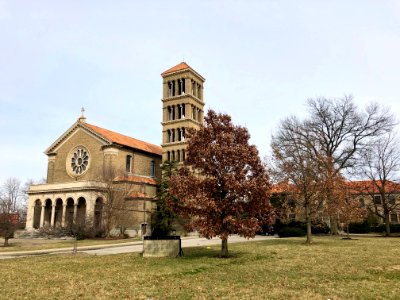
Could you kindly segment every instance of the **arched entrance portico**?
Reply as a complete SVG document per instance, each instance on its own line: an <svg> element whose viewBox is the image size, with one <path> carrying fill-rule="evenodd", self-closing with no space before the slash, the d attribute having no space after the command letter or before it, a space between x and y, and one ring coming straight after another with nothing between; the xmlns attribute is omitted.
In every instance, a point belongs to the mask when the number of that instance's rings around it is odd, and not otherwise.
<svg viewBox="0 0 400 300"><path fill-rule="evenodd" d="M62 227L62 223L63 207L63 203L62 199L58 198L56 201L55 206L54 227Z"/></svg>
<svg viewBox="0 0 400 300"><path fill-rule="evenodd" d="M47 199L45 202L44 217L44 221L43 226L50 227L51 225L51 221L52 205L52 201L51 199Z"/></svg>
<svg viewBox="0 0 400 300"><path fill-rule="evenodd" d="M68 198L66 202L67 203L66 206L65 221L65 225L66 227L70 227L73 225L74 209L74 201L72 198Z"/></svg>
<svg viewBox="0 0 400 300"><path fill-rule="evenodd" d="M97 198L95 203L94 212L94 227L97 231L98 230L102 228L102 222L103 204L103 199L101 198Z"/></svg>
<svg viewBox="0 0 400 300"><path fill-rule="evenodd" d="M38 229L40 226L40 219L41 215L42 207L41 201L38 199L36 200L35 201L34 209L33 224L33 228Z"/></svg>
<svg viewBox="0 0 400 300"><path fill-rule="evenodd" d="M76 224L81 225L85 225L86 213L86 202L85 198L81 197L78 200L77 211Z"/></svg>

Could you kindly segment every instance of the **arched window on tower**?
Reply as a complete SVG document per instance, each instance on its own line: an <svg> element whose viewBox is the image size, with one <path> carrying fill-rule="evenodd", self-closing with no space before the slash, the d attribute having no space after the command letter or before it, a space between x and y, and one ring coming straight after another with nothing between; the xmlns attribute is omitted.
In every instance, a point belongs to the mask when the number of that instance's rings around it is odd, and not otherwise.
<svg viewBox="0 0 400 300"><path fill-rule="evenodd" d="M175 152L173 149L172 154L172 161L175 161Z"/></svg>
<svg viewBox="0 0 400 300"><path fill-rule="evenodd" d="M182 109L180 103L178 106L178 119L181 119L182 117Z"/></svg>
<svg viewBox="0 0 400 300"><path fill-rule="evenodd" d="M186 159L185 155L185 151L186 150L182 149L182 161L185 161Z"/></svg>
<svg viewBox="0 0 400 300"><path fill-rule="evenodd" d="M181 130L179 127L177 130L178 137L178 141L181 141Z"/></svg>
<svg viewBox="0 0 400 300"><path fill-rule="evenodd" d="M168 85L168 97L172 97L173 95L172 81L171 83L169 80Z"/></svg>
<svg viewBox="0 0 400 300"><path fill-rule="evenodd" d="M195 95L195 82L193 79L191 82L191 93L194 97Z"/></svg>
<svg viewBox="0 0 400 300"><path fill-rule="evenodd" d="M172 134L171 142L175 142L175 129L173 129L171 130Z"/></svg>
<svg viewBox="0 0 400 300"><path fill-rule="evenodd" d="M181 118L183 118L184 120L185 116L185 104L181 104Z"/></svg>
<svg viewBox="0 0 400 300"><path fill-rule="evenodd" d="M185 78L183 78L181 79L182 89L182 94L185 94Z"/></svg>
<svg viewBox="0 0 400 300"><path fill-rule="evenodd" d="M168 106L168 120L173 120L173 110L171 106Z"/></svg>
<svg viewBox="0 0 400 300"><path fill-rule="evenodd" d="M167 130L167 141L168 143L172 141L172 135L171 130Z"/></svg>
<svg viewBox="0 0 400 300"><path fill-rule="evenodd" d="M177 161L180 162L180 154L181 156L180 150L177 150Z"/></svg>
<svg viewBox="0 0 400 300"><path fill-rule="evenodd" d="M171 161L171 154L169 150L167 153L167 161Z"/></svg>
<svg viewBox="0 0 400 300"><path fill-rule="evenodd" d="M184 126L181 130L181 137L182 135L181 140L184 141L185 141L185 130Z"/></svg>

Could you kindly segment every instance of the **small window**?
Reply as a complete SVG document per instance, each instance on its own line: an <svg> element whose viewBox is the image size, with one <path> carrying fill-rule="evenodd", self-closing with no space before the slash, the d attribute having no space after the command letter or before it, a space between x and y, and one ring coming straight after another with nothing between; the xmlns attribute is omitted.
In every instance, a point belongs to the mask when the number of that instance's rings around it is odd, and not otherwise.
<svg viewBox="0 0 400 300"><path fill-rule="evenodd" d="M156 162L152 161L150 163L150 175L151 177L155 177L155 163Z"/></svg>
<svg viewBox="0 0 400 300"><path fill-rule="evenodd" d="M127 173L131 173L132 171L132 157L131 155L127 155L126 158L126 171Z"/></svg>
<svg viewBox="0 0 400 300"><path fill-rule="evenodd" d="M167 153L167 160L170 161L171 161L171 154L169 150Z"/></svg>
<svg viewBox="0 0 400 300"><path fill-rule="evenodd" d="M180 154L181 156L180 150L177 150L177 161L180 162Z"/></svg>
<svg viewBox="0 0 400 300"><path fill-rule="evenodd" d="M381 197L380 195L375 195L373 199L375 205L376 204L382 204Z"/></svg>
<svg viewBox="0 0 400 300"><path fill-rule="evenodd" d="M388 201L390 205L394 205L396 201L395 200L395 196L393 195L389 195L388 197Z"/></svg>
<svg viewBox="0 0 400 300"><path fill-rule="evenodd" d="M398 223L398 218L397 214L390 214L390 222L393 223Z"/></svg>
<svg viewBox="0 0 400 300"><path fill-rule="evenodd" d="M182 161L185 161L186 159L185 155L185 151L186 150L182 149Z"/></svg>

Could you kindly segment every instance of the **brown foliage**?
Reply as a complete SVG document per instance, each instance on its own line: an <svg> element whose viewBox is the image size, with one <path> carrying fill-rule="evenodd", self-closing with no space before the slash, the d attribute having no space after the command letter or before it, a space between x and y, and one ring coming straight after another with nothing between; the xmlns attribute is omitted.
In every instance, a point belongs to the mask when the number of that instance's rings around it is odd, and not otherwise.
<svg viewBox="0 0 400 300"><path fill-rule="evenodd" d="M233 125L230 116L225 114L218 114L209 109L204 126L197 131L189 130L188 135L189 140L187 149L188 157L183 167L178 170L171 178L171 192L178 200L170 201L175 212L189 220L188 229L198 230L200 234L208 238L219 236L224 242L230 234L235 233L245 237L254 237L261 224L271 220L271 207L269 201L270 184L268 175L258 156L258 151L254 145L249 145L250 136L246 128Z"/></svg>

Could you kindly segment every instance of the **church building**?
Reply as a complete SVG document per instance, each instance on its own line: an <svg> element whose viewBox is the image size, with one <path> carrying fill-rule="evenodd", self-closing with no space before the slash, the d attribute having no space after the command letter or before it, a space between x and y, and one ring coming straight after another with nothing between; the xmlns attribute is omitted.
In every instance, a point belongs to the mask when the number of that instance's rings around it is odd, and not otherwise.
<svg viewBox="0 0 400 300"><path fill-rule="evenodd" d="M104 227L111 207L110 202L115 200L117 194L123 197L125 216L114 218L113 226L126 228L138 234L143 234L150 231L151 215L155 207L156 185L161 176L160 166L164 160L183 162L186 157L186 148L185 133L188 128L198 128L203 122L204 109L203 86L205 79L187 64L183 62L162 73L163 83L162 106L162 142L161 146L142 141L86 122L84 114L65 132L44 152L48 156L47 179L45 184L32 185L29 191L28 208L26 230L32 230L44 227L52 227L67 228L73 225L90 226L98 230Z"/></svg>

